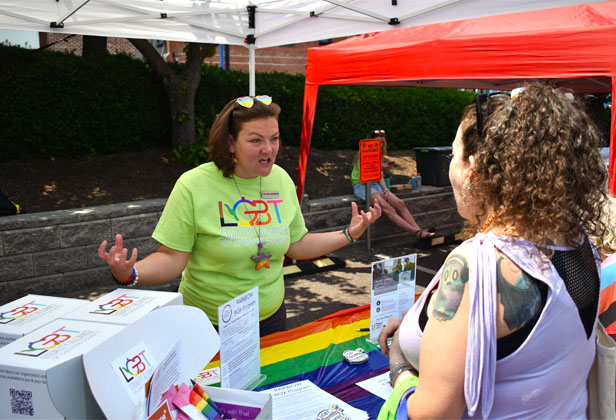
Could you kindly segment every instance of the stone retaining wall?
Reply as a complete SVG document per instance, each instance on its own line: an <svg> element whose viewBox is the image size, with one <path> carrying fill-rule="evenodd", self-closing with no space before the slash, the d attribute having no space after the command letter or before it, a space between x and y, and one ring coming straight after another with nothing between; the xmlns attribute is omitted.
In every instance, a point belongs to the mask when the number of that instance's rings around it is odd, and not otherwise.
<svg viewBox="0 0 616 420"><path fill-rule="evenodd" d="M46 295L66 296L77 291L87 291L108 284L111 290L115 287L108 268L97 256L97 249L102 240L112 241L116 233L122 233L127 249L138 248L141 259L157 249L158 243L150 237L162 212L166 199L156 199L94 207L0 217L0 304L6 303L30 293ZM422 191L399 195L407 204L419 224L425 227L434 226L439 234L451 234L459 231L462 222L456 211L451 187L435 187L423 186ZM313 200L303 200L302 207L308 229L313 232L339 230L349 223L351 212L351 202L356 201L362 208L363 202L350 195ZM377 246L380 241L413 240L412 236L401 232L383 216L371 229L371 242ZM365 236L355 246L363 246L357 252L365 252Z"/></svg>

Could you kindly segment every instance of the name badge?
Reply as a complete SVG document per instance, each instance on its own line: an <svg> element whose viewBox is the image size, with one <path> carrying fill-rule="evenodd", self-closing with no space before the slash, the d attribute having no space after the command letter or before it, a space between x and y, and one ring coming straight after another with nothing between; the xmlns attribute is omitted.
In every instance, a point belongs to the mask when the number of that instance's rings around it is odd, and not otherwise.
<svg viewBox="0 0 616 420"><path fill-rule="evenodd" d="M269 199L270 198L279 198L279 191L262 191L261 198Z"/></svg>

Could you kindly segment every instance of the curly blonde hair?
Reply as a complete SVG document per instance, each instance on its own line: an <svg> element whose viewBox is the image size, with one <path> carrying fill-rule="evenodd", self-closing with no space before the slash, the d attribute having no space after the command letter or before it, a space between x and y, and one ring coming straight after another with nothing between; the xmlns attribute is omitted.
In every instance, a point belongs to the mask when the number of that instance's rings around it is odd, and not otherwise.
<svg viewBox="0 0 616 420"><path fill-rule="evenodd" d="M607 171L599 153L600 138L595 126L581 103L568 97L563 91L541 84L531 84L518 96L491 102L490 106L493 111L485 121L481 137L475 127L477 115L474 106L467 107L462 120L462 138L465 160L472 154L476 161L476 175L472 183L472 196L483 215L489 208L496 216L493 225L515 227L512 236L526 239L541 245L549 245L557 236L568 246L577 247L585 233L597 238L603 238L607 226L601 218L602 209L607 199ZM467 228L476 231L480 220L467 222Z"/></svg>
<svg viewBox="0 0 616 420"><path fill-rule="evenodd" d="M602 238L600 237L591 236L591 237L599 252L601 260L603 260L613 253L616 253L616 198L612 197L608 197L608 199L603 207L602 220L605 224L607 229Z"/></svg>

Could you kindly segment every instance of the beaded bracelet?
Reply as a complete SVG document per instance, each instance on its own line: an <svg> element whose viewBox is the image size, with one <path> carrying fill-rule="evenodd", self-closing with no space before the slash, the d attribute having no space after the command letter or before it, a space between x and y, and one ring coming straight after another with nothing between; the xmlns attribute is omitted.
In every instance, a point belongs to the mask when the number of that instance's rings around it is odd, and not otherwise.
<svg viewBox="0 0 616 420"><path fill-rule="evenodd" d="M124 287L132 287L136 285L137 285L139 279L139 275L137 270L136 267L133 267L132 272L130 276L127 280L123 282L119 281L116 277L112 275L113 278L116 283Z"/></svg>
<svg viewBox="0 0 616 420"><path fill-rule="evenodd" d="M350 231L350 227L346 227L343 231L343 232L345 236L349 242L353 243L357 241L357 239L353 237Z"/></svg>

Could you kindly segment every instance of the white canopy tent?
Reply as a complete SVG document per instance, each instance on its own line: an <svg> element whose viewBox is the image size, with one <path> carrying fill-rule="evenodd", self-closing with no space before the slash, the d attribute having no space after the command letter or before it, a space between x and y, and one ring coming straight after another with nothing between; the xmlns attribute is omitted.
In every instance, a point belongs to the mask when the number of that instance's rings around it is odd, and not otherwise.
<svg viewBox="0 0 616 420"><path fill-rule="evenodd" d="M250 79L249 94L255 95L255 49L381 31L397 27L404 27L525 11L559 7L592 2L581 0L412 0L304 0L229 0L223 1L173 0L0 0L0 28L41 32L134 38L236 45L245 45L250 51Z"/></svg>

